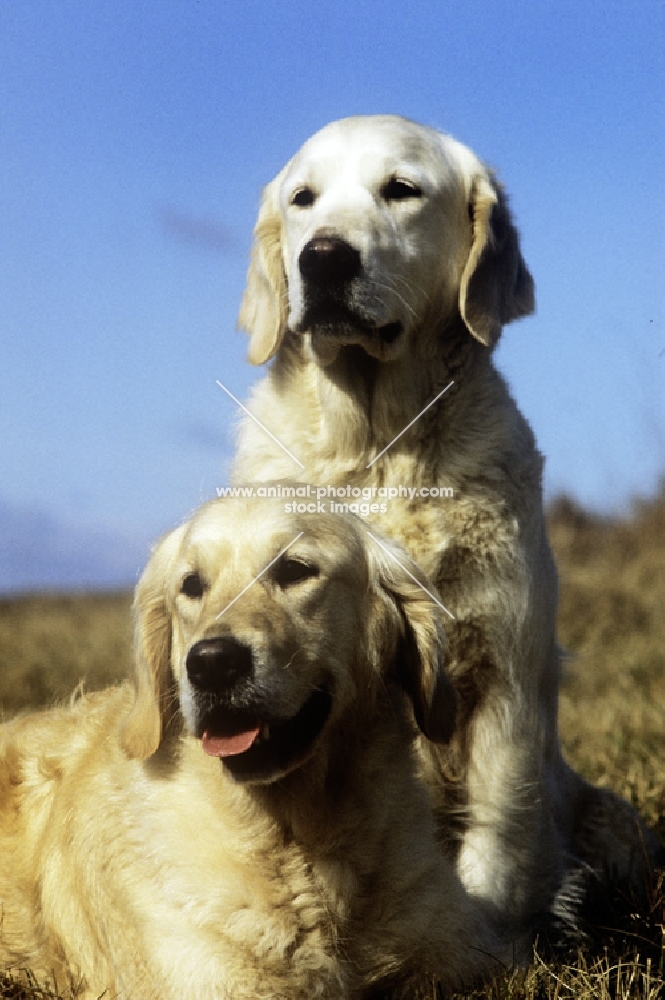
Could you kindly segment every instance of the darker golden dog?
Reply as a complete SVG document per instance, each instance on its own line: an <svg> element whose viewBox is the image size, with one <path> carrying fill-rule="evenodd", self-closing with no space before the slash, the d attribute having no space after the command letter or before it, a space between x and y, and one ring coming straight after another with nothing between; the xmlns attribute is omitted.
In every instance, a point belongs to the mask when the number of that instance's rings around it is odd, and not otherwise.
<svg viewBox="0 0 665 1000"><path fill-rule="evenodd" d="M417 776L413 745L416 728L429 740L447 741L455 725L456 695L441 663L446 649L439 608L424 588L431 586L402 550L369 534L353 516L294 516L255 500L212 502L159 543L136 590L136 683L77 699L71 706L26 716L0 726L0 965L27 969L89 999L105 993L128 1000L297 1000L357 998L430 971L448 987L459 986L513 956L512 942L500 942L487 913L470 898L438 847L428 796Z"/></svg>

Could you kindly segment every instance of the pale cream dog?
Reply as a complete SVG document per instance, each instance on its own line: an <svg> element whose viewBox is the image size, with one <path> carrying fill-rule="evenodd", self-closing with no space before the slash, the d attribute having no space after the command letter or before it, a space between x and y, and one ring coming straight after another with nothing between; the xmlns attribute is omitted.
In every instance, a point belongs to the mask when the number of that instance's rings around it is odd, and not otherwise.
<svg viewBox="0 0 665 1000"><path fill-rule="evenodd" d="M449 612L450 672L461 695L460 725L452 746L442 750L423 743L423 759L438 801L443 802L442 837L450 840L448 800L457 795L460 824L454 846L459 873L470 891L514 918L565 904L573 869L610 867L640 880L647 836L629 806L583 782L563 761L556 727L560 658L555 636L556 574L546 536L541 493L542 460L529 427L492 362L492 351L503 325L534 310L534 291L503 192L491 173L469 149L444 134L392 115L334 121L311 138L265 189L255 231L255 244L239 321L251 335L249 359L257 365L275 358L266 378L255 387L248 407L262 426L244 419L234 473L238 481L295 476L315 486L355 487L359 509L405 547L435 583ZM408 498L382 499L382 489L408 488ZM452 489L452 499L432 499L431 490Z"/></svg>
<svg viewBox="0 0 665 1000"><path fill-rule="evenodd" d="M437 843L427 792L416 777L413 744L417 724L428 739L448 740L454 726L456 695L440 664L445 645L440 610L422 587L431 587L403 550L370 537L359 518L292 514L258 500L213 501L159 543L136 590L136 689L129 685L76 699L70 706L21 717L0 727L0 967L25 968L87 998L111 996L129 1000L302 1000L362 997L432 972L449 988L468 982L514 954L508 938L499 946L487 913L469 898Z"/></svg>

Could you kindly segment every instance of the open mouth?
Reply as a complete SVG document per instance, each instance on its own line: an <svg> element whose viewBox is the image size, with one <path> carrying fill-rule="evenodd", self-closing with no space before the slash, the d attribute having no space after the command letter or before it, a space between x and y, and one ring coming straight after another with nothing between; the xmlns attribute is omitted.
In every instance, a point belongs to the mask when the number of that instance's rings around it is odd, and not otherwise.
<svg viewBox="0 0 665 1000"><path fill-rule="evenodd" d="M208 755L218 757L236 780L243 782L274 780L303 762L328 719L332 706L332 696L326 687L318 687L294 717L289 720L266 719L248 710L236 710L218 705L204 717L201 724L203 749Z"/></svg>
<svg viewBox="0 0 665 1000"><path fill-rule="evenodd" d="M402 322L393 322L380 327L373 326L346 306L335 302L318 304L309 308L298 328L298 332L315 331L331 337L338 337L345 341L351 333L355 342L359 334L361 338L373 338L378 337L383 344L389 345L393 343L403 331Z"/></svg>

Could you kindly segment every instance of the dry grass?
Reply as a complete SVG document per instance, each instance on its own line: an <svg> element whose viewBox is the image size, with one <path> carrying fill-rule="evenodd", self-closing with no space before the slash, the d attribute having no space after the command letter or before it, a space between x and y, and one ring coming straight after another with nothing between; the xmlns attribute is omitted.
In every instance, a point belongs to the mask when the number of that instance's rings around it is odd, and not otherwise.
<svg viewBox="0 0 665 1000"><path fill-rule="evenodd" d="M590 516L570 501L560 500L551 511L551 536L561 574L560 637L571 653L561 700L561 729L567 755L590 780L613 788L639 807L646 820L665 830L665 484L656 500L637 504L630 519L614 521Z"/></svg>
<svg viewBox="0 0 665 1000"><path fill-rule="evenodd" d="M131 643L130 595L125 593L108 594L54 595L35 595L0 601L0 718L9 716L22 709L33 708L67 698L82 680L89 690L103 688L125 676L129 668Z"/></svg>
<svg viewBox="0 0 665 1000"><path fill-rule="evenodd" d="M561 700L561 728L566 755L588 779L613 788L633 803L665 840L665 483L658 497L636 505L629 518L609 519L591 515L569 499L557 500L550 512L550 533L561 576L560 637L569 654ZM125 674L130 658L129 595L36 596L0 602L0 712L7 716L21 708L65 697L83 677L88 688L102 687ZM507 970L477 991L466 994L467 1000L586 1000L652 1000L665 995L665 882L655 878L646 908L618 892L597 902L585 949L546 957L537 950L532 965L525 971ZM0 977L0 997L15 1000L57 1000L57 993L22 986ZM437 1000L436 987L409 993L412 999Z"/></svg>
<svg viewBox="0 0 665 1000"><path fill-rule="evenodd" d="M56 988L52 988L38 983L29 973L23 977L16 977L9 972L5 975L0 975L0 997L4 1000L60 1000L60 995Z"/></svg>

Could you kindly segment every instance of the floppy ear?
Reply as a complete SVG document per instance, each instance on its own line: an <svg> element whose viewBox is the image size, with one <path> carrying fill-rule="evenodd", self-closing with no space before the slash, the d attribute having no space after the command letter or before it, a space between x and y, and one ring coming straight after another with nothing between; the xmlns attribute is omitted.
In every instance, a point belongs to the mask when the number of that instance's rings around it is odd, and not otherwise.
<svg viewBox="0 0 665 1000"><path fill-rule="evenodd" d="M288 308L288 292L282 254L282 221L279 206L279 191L283 171L264 190L258 217L254 232L254 244L244 292L238 319L238 326L251 334L248 358L252 364L261 365L274 356L286 331Z"/></svg>
<svg viewBox="0 0 665 1000"><path fill-rule="evenodd" d="M374 549L370 554L370 570L375 574L381 588L395 604L401 618L402 632L395 656L397 678L412 701L415 719L422 733L430 740L441 743L449 741L454 732L457 707L457 693L443 667L448 648L443 625L443 612L432 596L433 586L414 562L401 549L384 539L380 542L372 536Z"/></svg>
<svg viewBox="0 0 665 1000"><path fill-rule="evenodd" d="M459 302L460 311L466 325L474 337L487 346L494 346L504 324L533 312L535 307L534 283L520 252L519 235L512 222L505 194L494 178L478 175L473 183L469 209L472 223L472 246L461 278Z"/></svg>
<svg viewBox="0 0 665 1000"><path fill-rule="evenodd" d="M134 638L135 702L123 725L121 739L124 750L130 758L145 759L157 750L170 708L168 689L171 682L170 662L171 644L171 620L166 597L166 583L171 566L179 548L186 526L181 526L170 533L158 543L137 586L134 599L135 634Z"/></svg>

